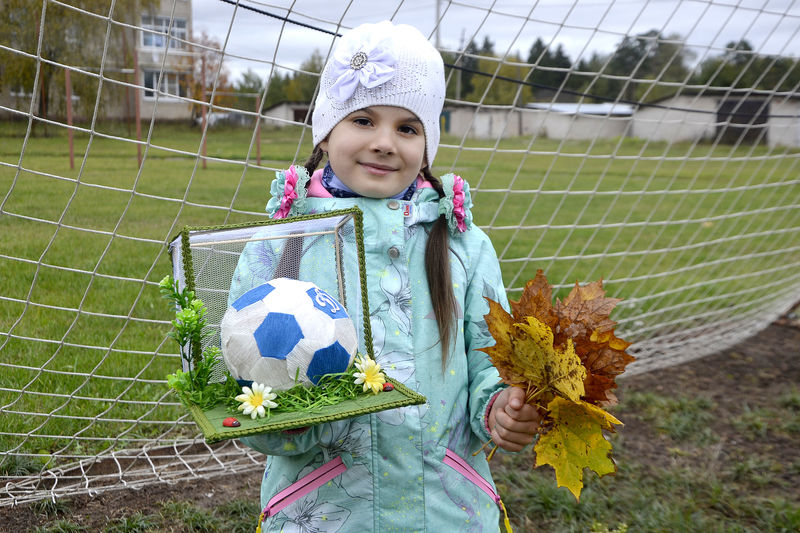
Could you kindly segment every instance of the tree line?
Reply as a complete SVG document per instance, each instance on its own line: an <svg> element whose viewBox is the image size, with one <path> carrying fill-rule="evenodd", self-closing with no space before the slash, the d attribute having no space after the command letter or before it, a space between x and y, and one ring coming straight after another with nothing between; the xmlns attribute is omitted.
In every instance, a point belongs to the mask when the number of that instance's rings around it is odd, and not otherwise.
<svg viewBox="0 0 800 533"><path fill-rule="evenodd" d="M677 93L676 83L686 90L752 89L778 92L797 91L800 84L800 67L796 58L757 54L748 40L730 41L721 53L709 56L696 63L694 54L677 35L665 36L655 29L637 35L624 37L613 52L605 54L595 52L588 58L573 61L561 45L549 46L539 37L531 46L526 57L516 53L500 58L491 39L486 36L480 45L471 40L461 54L443 52L446 69L447 97L454 100L489 104L520 105L535 101L592 102L617 101L633 103L650 102ZM314 74L298 73L293 75L273 73L267 88L264 109L284 101L312 102L318 79ZM250 69L235 83L235 90L242 92L262 92L266 82ZM324 65L324 57L317 51L299 67L302 72L319 73Z"/></svg>
<svg viewBox="0 0 800 533"><path fill-rule="evenodd" d="M595 53L576 62L569 57L561 44L550 47L540 37L535 40L524 59L518 54L507 56L503 62L498 61L493 42L487 37L480 46L470 41L463 54L444 54L445 62L454 66L448 69L448 98L490 104L522 104L539 101L588 102L619 101L633 103L649 102L677 93L676 83L685 89L754 89L772 91L797 91L800 80L800 69L797 59L756 54L747 39L728 43L722 53L706 57L692 67L695 55L676 34L665 38L657 29L639 34L624 37L613 52L607 54Z"/></svg>
<svg viewBox="0 0 800 533"><path fill-rule="evenodd" d="M747 40L728 43L721 53L697 59L678 35L665 36L655 29L640 34L624 37L613 52L606 54L595 52L590 57L572 60L560 44L553 46L539 38L534 41L524 58L518 51L501 58L489 36L479 43L470 40L462 53L444 52L448 99L489 104L520 105L535 101L649 102L682 90L751 89L798 92L800 69L796 58L758 54ZM137 38L143 10L154 10L158 0L140 0L138 8L134 3L119 3L112 15L116 23L109 31L102 17L90 17L57 3L48 5L40 49L41 3L27 0L1 0L0 34L8 48L0 49L0 93L36 96L34 113L42 117L64 114L64 65L78 68L71 75L78 115L90 116L95 106L124 106L123 116L131 117L135 98L132 88ZM206 103L214 90L214 105L255 111L258 96L263 96L262 110L283 102L312 103L325 57L317 50L294 71L275 68L266 79L251 69L232 82L221 55L221 42L203 33L189 42L178 43L186 52L178 81L180 95ZM75 0L75 4L84 10L107 16L108 0ZM100 67L106 80L101 92L98 88ZM200 115L201 104L190 102L194 115ZM39 48L43 62L35 59Z"/></svg>

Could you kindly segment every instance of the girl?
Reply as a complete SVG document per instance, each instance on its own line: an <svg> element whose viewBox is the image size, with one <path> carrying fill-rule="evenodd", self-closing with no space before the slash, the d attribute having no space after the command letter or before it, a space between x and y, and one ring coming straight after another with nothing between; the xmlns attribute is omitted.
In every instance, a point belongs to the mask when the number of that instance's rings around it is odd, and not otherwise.
<svg viewBox="0 0 800 533"><path fill-rule="evenodd" d="M484 297L507 304L498 261L488 237L472 223L469 184L451 173L436 179L430 170L439 142L439 120L445 93L443 62L438 52L414 27L386 22L359 26L341 38L321 75L321 85L313 114L314 151L305 166L277 173L266 210L274 218L359 206L364 215L364 235L371 326L376 360L387 373L427 397L427 403L289 432L266 434L242 439L248 446L269 455L262 485L262 531L349 532L431 531L497 531L500 505L483 452L473 456L489 438L505 450L518 451L532 441L540 419L520 388L504 388L482 348L494 344L482 319L489 309ZM244 253L232 292L240 293L264 281L249 275L258 268L247 268L248 257ZM317 169L327 154L327 165Z"/></svg>

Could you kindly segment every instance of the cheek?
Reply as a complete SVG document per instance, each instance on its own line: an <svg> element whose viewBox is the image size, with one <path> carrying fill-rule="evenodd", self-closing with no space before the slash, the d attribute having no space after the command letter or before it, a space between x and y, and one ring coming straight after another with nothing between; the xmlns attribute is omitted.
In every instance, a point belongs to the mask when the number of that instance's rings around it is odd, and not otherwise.
<svg viewBox="0 0 800 533"><path fill-rule="evenodd" d="M418 161L423 166L426 158L426 146L423 138L422 140L413 143L406 146L406 159L409 161Z"/></svg>

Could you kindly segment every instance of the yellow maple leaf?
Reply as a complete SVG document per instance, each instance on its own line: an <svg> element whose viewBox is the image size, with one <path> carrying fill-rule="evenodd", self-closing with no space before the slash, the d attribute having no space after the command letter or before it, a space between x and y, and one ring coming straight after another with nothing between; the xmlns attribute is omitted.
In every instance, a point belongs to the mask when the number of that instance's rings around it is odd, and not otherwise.
<svg viewBox="0 0 800 533"><path fill-rule="evenodd" d="M575 402L556 396L548 405L548 421L550 428L545 434L541 435L535 447L537 467L548 463L554 468L558 486L565 486L578 500L583 486L583 470L588 467L600 476L616 472L616 466L610 456L611 445L603 435L603 429L614 431L614 424L621 425L620 421L602 409L585 401Z"/></svg>
<svg viewBox="0 0 800 533"><path fill-rule="evenodd" d="M497 343L493 346L481 349L490 356L492 364L496 367L503 381L510 385L525 386L525 380L521 367L515 363L515 356L513 345L515 330L513 317L503 309L501 305L494 301L487 299L491 311L484 317L489 331Z"/></svg>
<svg viewBox="0 0 800 533"><path fill-rule="evenodd" d="M547 325L533 317L526 317L526 323L518 323L513 325L524 334L515 336L511 344L515 355L515 363L521 367L520 373L533 385L540 390L551 389L576 402L584 395L584 387L583 382L586 376L586 371L579 358L575 352L571 341L568 341L566 348L562 350L553 347L553 332Z"/></svg>

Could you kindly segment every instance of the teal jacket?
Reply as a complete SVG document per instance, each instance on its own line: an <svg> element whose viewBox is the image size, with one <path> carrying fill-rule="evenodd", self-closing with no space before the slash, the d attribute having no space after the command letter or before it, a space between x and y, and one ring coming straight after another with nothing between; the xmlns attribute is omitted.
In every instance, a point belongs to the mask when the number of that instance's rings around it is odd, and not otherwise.
<svg viewBox="0 0 800 533"><path fill-rule="evenodd" d="M464 183L460 203L453 191L460 178L450 175L441 177L448 195L441 200L431 187L420 186L410 201L387 199L312 197L323 193L316 173L306 194L307 175L301 168L297 197L287 215L324 212L357 206L363 213L370 321L376 360L387 374L427 397L427 403L315 426L301 433L270 433L241 439L245 444L268 455L261 491L262 507L271 506L261 531L370 532L481 532L498 530L499 503L484 452L473 456L490 437L485 423L491 401L504 386L485 353L477 350L494 344L482 317L488 312L487 297L508 307L496 253L487 235L471 222L468 186ZM432 223L438 218L441 209L451 223L450 250L451 275L458 308L457 334L451 343L448 363L444 370L424 265L425 246ZM281 172L273 183L268 212L277 213L285 188L285 173ZM240 275L232 294L259 284L261 280L243 280ZM257 259L243 254L239 274L258 271L245 263Z"/></svg>

